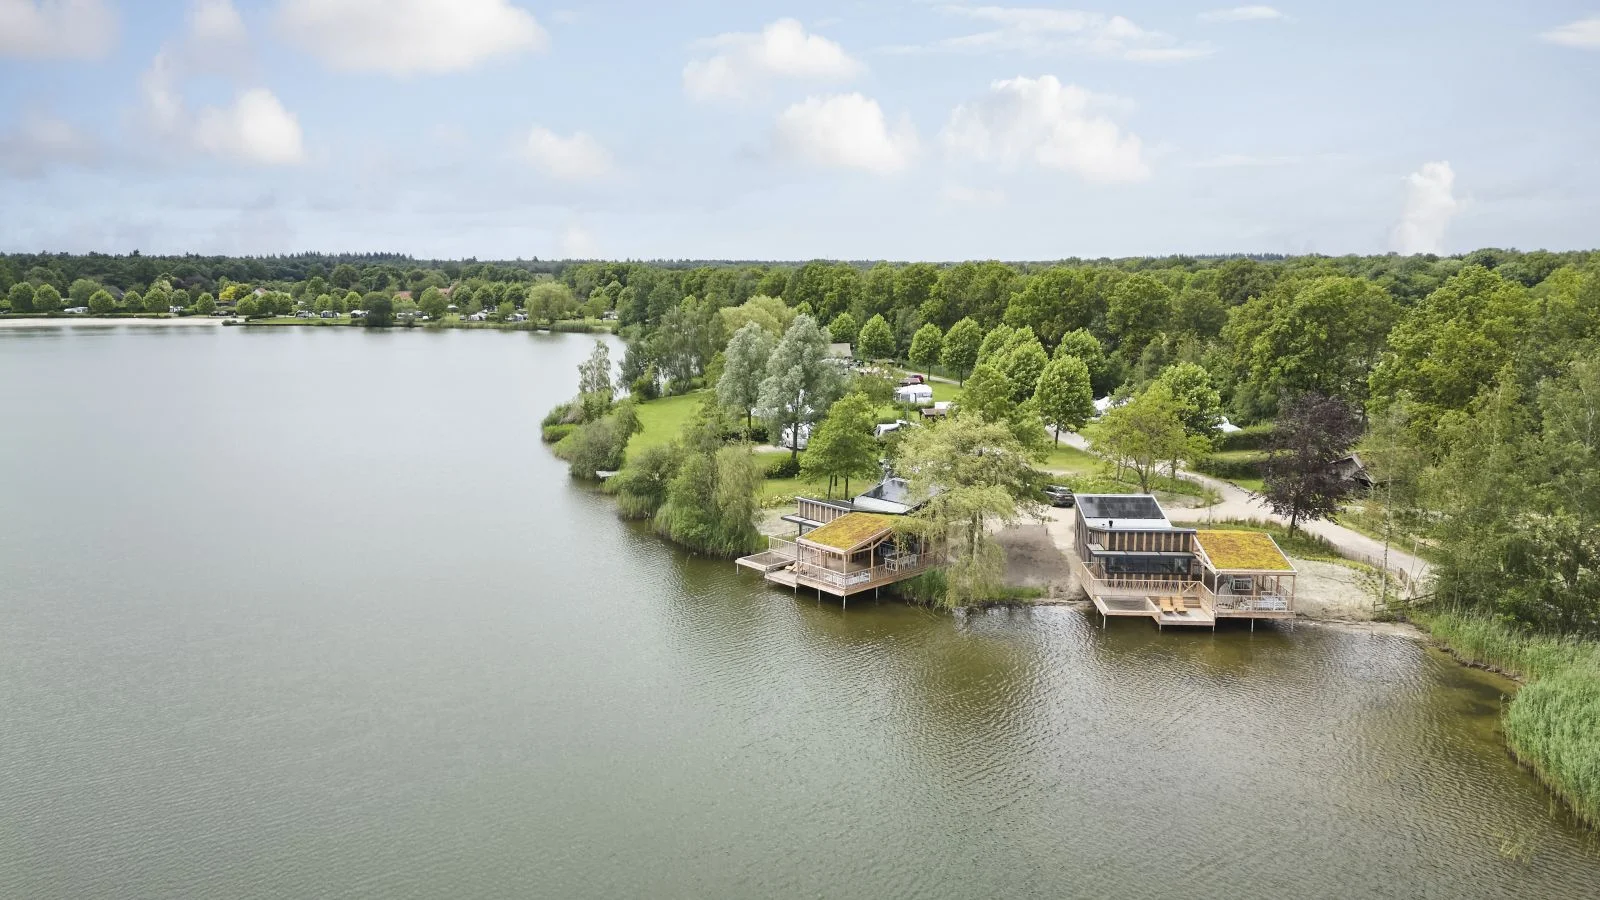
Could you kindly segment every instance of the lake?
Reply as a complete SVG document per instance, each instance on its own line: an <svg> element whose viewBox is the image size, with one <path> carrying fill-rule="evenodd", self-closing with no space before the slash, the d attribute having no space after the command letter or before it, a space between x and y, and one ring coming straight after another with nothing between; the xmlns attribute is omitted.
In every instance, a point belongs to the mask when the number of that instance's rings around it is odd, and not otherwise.
<svg viewBox="0 0 1600 900"><path fill-rule="evenodd" d="M1400 637L1328 628L1180 633L1055 607L954 618L885 601L840 605L776 589L725 562L690 558L614 515L609 498L570 480L537 439L542 413L572 393L592 336L460 331L373 333L349 330L118 325L0 330L0 829L0 896L24 898L537 897L1595 897L1600 849L1507 754L1495 730L1505 684Z"/></svg>

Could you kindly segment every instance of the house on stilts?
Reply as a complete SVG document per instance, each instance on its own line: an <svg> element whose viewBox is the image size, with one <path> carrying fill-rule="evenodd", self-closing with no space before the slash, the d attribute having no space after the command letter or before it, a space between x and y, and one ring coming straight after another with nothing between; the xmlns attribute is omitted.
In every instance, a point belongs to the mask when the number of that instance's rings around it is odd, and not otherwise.
<svg viewBox="0 0 1600 900"><path fill-rule="evenodd" d="M1075 575L1104 620L1117 616L1151 618L1160 626L1214 626L1220 618L1257 619L1293 619L1296 570L1269 534L1236 530L1201 530L1173 526L1153 495L1080 495L1076 495L1075 551L1070 557Z"/></svg>
<svg viewBox="0 0 1600 900"><path fill-rule="evenodd" d="M898 520L919 508L928 498L915 496L905 479L890 477L849 501L797 497L797 511L782 518L798 527L793 539L771 537L766 551L737 559L736 566L760 572L768 581L797 591L802 587L835 596L847 603L849 597L906 580L934 567L939 559L923 538L905 533Z"/></svg>

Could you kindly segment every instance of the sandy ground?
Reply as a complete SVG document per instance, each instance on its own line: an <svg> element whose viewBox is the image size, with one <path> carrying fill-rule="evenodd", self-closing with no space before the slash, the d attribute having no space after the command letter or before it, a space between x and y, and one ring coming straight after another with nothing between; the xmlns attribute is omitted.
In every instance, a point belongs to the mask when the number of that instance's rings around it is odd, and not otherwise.
<svg viewBox="0 0 1600 900"><path fill-rule="evenodd" d="M1061 600L1081 596L1081 589L1071 571L1067 556L1074 551L1073 510L1050 508L1043 523L1028 522L999 531L997 538L1007 555L1006 585L1042 588L1050 600ZM1301 617L1323 621L1349 623L1370 622L1374 595L1373 574L1339 563L1291 559L1297 570L1295 606Z"/></svg>
<svg viewBox="0 0 1600 900"><path fill-rule="evenodd" d="M134 325L142 327L187 327L219 325L227 319L195 316L182 318L99 318L87 316L72 316L70 317L11 319L0 319L0 329L25 329L93 326L103 327L122 325Z"/></svg>

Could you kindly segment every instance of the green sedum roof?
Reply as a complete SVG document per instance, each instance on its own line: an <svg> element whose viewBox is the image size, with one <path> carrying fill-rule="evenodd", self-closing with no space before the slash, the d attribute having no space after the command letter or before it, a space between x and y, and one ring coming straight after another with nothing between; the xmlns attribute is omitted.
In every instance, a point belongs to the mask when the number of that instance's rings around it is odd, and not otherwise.
<svg viewBox="0 0 1600 900"><path fill-rule="evenodd" d="M1293 567L1271 536L1261 532L1230 530L1200 530L1195 537L1214 568L1219 571L1293 571Z"/></svg>
<svg viewBox="0 0 1600 900"><path fill-rule="evenodd" d="M894 517L875 513L851 512L843 515L803 536L800 540L842 551L851 551L893 529Z"/></svg>

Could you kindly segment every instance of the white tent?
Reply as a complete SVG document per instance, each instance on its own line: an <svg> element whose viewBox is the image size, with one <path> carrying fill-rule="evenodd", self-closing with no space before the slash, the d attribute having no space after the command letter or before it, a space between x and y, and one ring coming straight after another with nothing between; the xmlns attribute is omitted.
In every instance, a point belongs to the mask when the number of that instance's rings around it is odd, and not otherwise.
<svg viewBox="0 0 1600 900"><path fill-rule="evenodd" d="M900 387L896 389L895 396L897 402L915 406L925 406L933 403L933 390L930 385L922 384L914 384Z"/></svg>
<svg viewBox="0 0 1600 900"><path fill-rule="evenodd" d="M1223 417L1218 425L1216 426L1216 430L1225 434L1237 432L1243 430L1238 426L1232 424L1227 417Z"/></svg>

